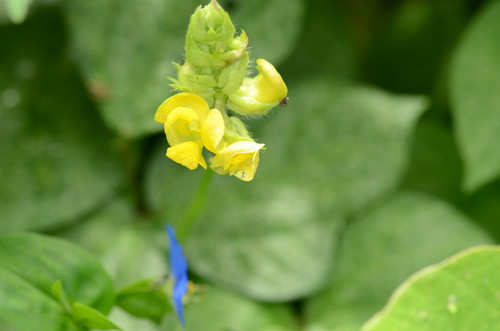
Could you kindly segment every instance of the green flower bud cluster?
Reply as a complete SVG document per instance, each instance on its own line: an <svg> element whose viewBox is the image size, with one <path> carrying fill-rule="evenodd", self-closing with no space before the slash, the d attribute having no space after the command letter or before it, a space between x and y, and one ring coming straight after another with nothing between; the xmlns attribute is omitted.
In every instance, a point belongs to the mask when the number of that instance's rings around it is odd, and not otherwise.
<svg viewBox="0 0 500 331"><path fill-rule="evenodd" d="M243 30L239 36L235 36L236 30L227 12L226 13L215 0L205 7L198 7L191 18L186 37L185 47L186 53L186 59L184 64L178 67L178 78L172 86L182 91L195 93L201 96L213 107L216 95L230 94L238 90L244 80L249 60L247 49L248 38Z"/></svg>

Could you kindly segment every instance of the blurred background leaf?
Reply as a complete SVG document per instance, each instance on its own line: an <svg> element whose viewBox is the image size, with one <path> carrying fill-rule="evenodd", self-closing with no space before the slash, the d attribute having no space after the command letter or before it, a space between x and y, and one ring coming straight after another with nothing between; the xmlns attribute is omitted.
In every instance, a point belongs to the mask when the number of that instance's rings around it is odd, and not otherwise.
<svg viewBox="0 0 500 331"><path fill-rule="evenodd" d="M497 325L500 318L498 291L500 287L500 279L496 272L500 267L500 247L482 246L462 252L441 263L424 269L414 275L402 284L395 293L386 307L363 327L363 331L419 330L442 331L444 327L459 331L478 330L486 331Z"/></svg>
<svg viewBox="0 0 500 331"><path fill-rule="evenodd" d="M115 192L122 178L120 165L113 138L101 122L93 106L88 100L82 88L82 84L74 67L65 57L65 37L63 24L58 11L53 9L45 9L21 26L0 26L0 39L7 52L0 52L0 65L1 69L0 84L1 101L0 106L0 145L2 184L0 188L0 232L19 230L41 230L69 223L76 217L95 208Z"/></svg>
<svg viewBox="0 0 500 331"><path fill-rule="evenodd" d="M75 245L50 237L32 234L8 234L0 237L0 292L2 299L0 305L0 318L6 323L22 331L35 330L59 331L78 330L74 322L69 319L67 313L52 294L51 290L54 282L61 281L69 300L83 303L92 307L105 314L109 312L114 302L114 285L110 277L93 257ZM29 311L30 317L26 316Z"/></svg>
<svg viewBox="0 0 500 331"><path fill-rule="evenodd" d="M392 292L402 281L422 267L439 261L463 249L474 245L492 243L491 237L446 203L430 196L413 193L399 193L378 206L358 216L347 228L341 239L336 258L336 272L333 276L330 288L309 300L306 307L308 325L306 329L310 331L334 330L351 331L358 330L369 317L382 308Z"/></svg>
<svg viewBox="0 0 500 331"><path fill-rule="evenodd" d="M500 172L500 153L498 153L498 142L500 138L500 96L498 89L500 78L497 68L500 55L500 43L498 43L498 37L500 33L500 2L492 1L471 23L462 39L456 52L452 69L451 84L451 98L456 129L457 139L465 165L465 177L463 182L464 188L470 191L475 190L498 176Z"/></svg>

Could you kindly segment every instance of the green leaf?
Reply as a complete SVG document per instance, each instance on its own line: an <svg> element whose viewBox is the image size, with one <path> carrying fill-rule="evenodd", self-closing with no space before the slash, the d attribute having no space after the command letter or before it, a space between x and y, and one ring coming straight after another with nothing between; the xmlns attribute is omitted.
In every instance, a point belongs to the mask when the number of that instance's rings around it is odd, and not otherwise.
<svg viewBox="0 0 500 331"><path fill-rule="evenodd" d="M124 136L135 137L162 130L162 126L153 120L154 111L171 92L167 78L175 75L175 69L171 61L181 62L184 51L184 39L190 17L200 2L196 0L179 1L175 0L150 0L146 3L133 0L114 0L110 1L92 0L70 0L64 2L67 19L72 37L74 54L84 73L89 89L96 99L101 100L100 109L109 126ZM249 36L252 49L256 56L263 57L278 61L288 53L297 36L300 27L299 20L302 6L300 0L263 0L259 1L235 1L232 19L237 26L243 28Z"/></svg>
<svg viewBox="0 0 500 331"><path fill-rule="evenodd" d="M61 281L64 287L67 299L71 302L76 301L84 303L104 313L108 313L114 301L113 282L95 259L80 248L72 244L56 239L34 234L8 234L0 237L0 297L0 318L10 325L22 331L32 331L77 330L76 326L68 318L67 311L64 311L59 299L53 295L53 285L57 294L57 280ZM30 312L30 318L26 318L26 312Z"/></svg>
<svg viewBox="0 0 500 331"><path fill-rule="evenodd" d="M171 300L168 294L170 292L166 285L172 282L165 282L165 280L156 278L140 281L129 285L120 290L117 294L116 301L116 305L120 307L131 314L141 317L148 318L157 323L159 323L166 313L172 311L172 307L170 305Z"/></svg>
<svg viewBox="0 0 500 331"><path fill-rule="evenodd" d="M84 304L77 302L73 304L73 317L78 324L90 329L107 330L122 330L112 322L105 317L102 313Z"/></svg>
<svg viewBox="0 0 500 331"><path fill-rule="evenodd" d="M186 303L184 307L186 323L186 328L183 329L174 313L161 325L174 331L189 330L217 331L224 330L253 331L257 330L262 331L292 331L297 330L290 310L284 305L274 305L257 303L228 292L213 287L209 287L203 292L199 296Z"/></svg>
<svg viewBox="0 0 500 331"><path fill-rule="evenodd" d="M29 6L32 0L4 0L5 2L6 10L9 17L12 22L18 24L22 23L25 19L28 13Z"/></svg>
<svg viewBox="0 0 500 331"><path fill-rule="evenodd" d="M498 38L500 31L500 2L492 0L475 18L467 30L456 52L451 72L451 99L456 126L458 144L465 163L465 177L463 182L465 189L472 191L495 178L500 174L500 154L497 143L500 139L500 95L497 90L500 83L500 76L496 70L500 56L500 45Z"/></svg>
<svg viewBox="0 0 500 331"><path fill-rule="evenodd" d="M451 128L431 117L425 117L418 123L412 145L412 152L408 171L403 180L401 186L406 190L417 190L432 194L453 202L459 202L462 197L460 184L463 168Z"/></svg>
<svg viewBox="0 0 500 331"><path fill-rule="evenodd" d="M393 190L405 168L409 136L415 123L425 104L422 98L389 94L376 89L318 80L306 81L290 88L291 102L287 108L279 109L274 117L262 122L263 128L253 130L255 139L266 144L255 179L248 184L233 177L214 175L213 186L207 197L206 208L200 214L198 224L188 239L186 253L192 269L215 283L226 286L252 297L265 300L288 300L308 295L325 285L329 278L338 228L346 215L363 207ZM166 219L177 222L183 218L182 212L190 193L195 191L199 175L176 165L164 156L164 151L158 151L147 178L148 194L156 211Z"/></svg>
<svg viewBox="0 0 500 331"><path fill-rule="evenodd" d="M166 235L162 226L151 223L137 217L128 200L122 197L114 200L80 224L58 232L57 235L80 245L95 255L113 279L119 289L140 279L144 279L164 276L168 271L168 261L165 253L167 245Z"/></svg>
<svg viewBox="0 0 500 331"><path fill-rule="evenodd" d="M469 220L445 202L429 196L413 193L401 193L361 215L348 226L339 247L331 286L325 291L313 297L307 304L306 313L308 317L308 330L323 331L357 331L368 318L382 308L395 288L413 273L423 267L441 260L465 248L480 244L492 243L492 239Z"/></svg>
<svg viewBox="0 0 500 331"><path fill-rule="evenodd" d="M450 330L463 331L475 330L482 331L495 330L500 324L500 278L497 273L500 268L500 246L480 246L462 252L438 264L426 268L413 275L396 290L385 308L375 316L363 327L363 331L419 330L434 331Z"/></svg>
<svg viewBox="0 0 500 331"><path fill-rule="evenodd" d="M0 145L2 184L0 188L0 233L21 230L41 230L69 223L76 217L94 208L113 193L122 177L120 172L117 154L114 149L112 137L85 94L79 76L74 67L65 56L64 27L57 10L52 8L39 11L21 26L0 26L0 39L7 52L0 52L0 141L7 142Z"/></svg>

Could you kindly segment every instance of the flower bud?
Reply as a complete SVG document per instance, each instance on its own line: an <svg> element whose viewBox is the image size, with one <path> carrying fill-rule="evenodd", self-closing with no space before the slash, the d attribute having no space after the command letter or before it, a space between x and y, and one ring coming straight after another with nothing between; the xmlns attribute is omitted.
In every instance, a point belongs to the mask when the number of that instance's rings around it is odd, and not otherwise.
<svg viewBox="0 0 500 331"><path fill-rule="evenodd" d="M228 107L235 112L245 115L265 114L280 103L287 96L288 92L287 88L281 76L274 67L274 66L264 59L259 59L257 62L258 75L253 78L245 78L243 84L235 93L229 94Z"/></svg>
<svg viewBox="0 0 500 331"><path fill-rule="evenodd" d="M213 0L206 6L197 8L195 12L191 17L187 33L187 37L192 39L197 42L202 43L223 43L230 42L235 33L235 28L227 12L214 0Z"/></svg>

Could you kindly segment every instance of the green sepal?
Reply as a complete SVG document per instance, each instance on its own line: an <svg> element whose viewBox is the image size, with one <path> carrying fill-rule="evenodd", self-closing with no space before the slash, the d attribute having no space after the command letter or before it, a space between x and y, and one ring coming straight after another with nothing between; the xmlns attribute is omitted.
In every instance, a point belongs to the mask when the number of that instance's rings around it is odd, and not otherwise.
<svg viewBox="0 0 500 331"><path fill-rule="evenodd" d="M279 101L272 103L264 103L259 101L254 98L248 96L242 87L236 92L228 95L228 101L227 105L230 110L236 113L247 116L256 115L263 115L267 114L270 110L279 105Z"/></svg>
<svg viewBox="0 0 500 331"><path fill-rule="evenodd" d="M170 298L171 294L171 279L146 279L129 285L120 290L117 294L116 299L116 304L123 309L133 315L144 318L148 318L156 323L160 323L164 315L172 311L173 309Z"/></svg>
<svg viewBox="0 0 500 331"><path fill-rule="evenodd" d="M245 76L249 60L248 52L245 52L242 57L234 61L230 64L221 70L221 72L218 78L218 86L221 88L223 93L228 94L235 92L240 88L243 83Z"/></svg>
<svg viewBox="0 0 500 331"><path fill-rule="evenodd" d="M196 41L204 43L227 43L232 39L235 33L235 28L229 16L217 2L213 0L206 6L197 8L191 17L187 33L187 37L193 38Z"/></svg>

